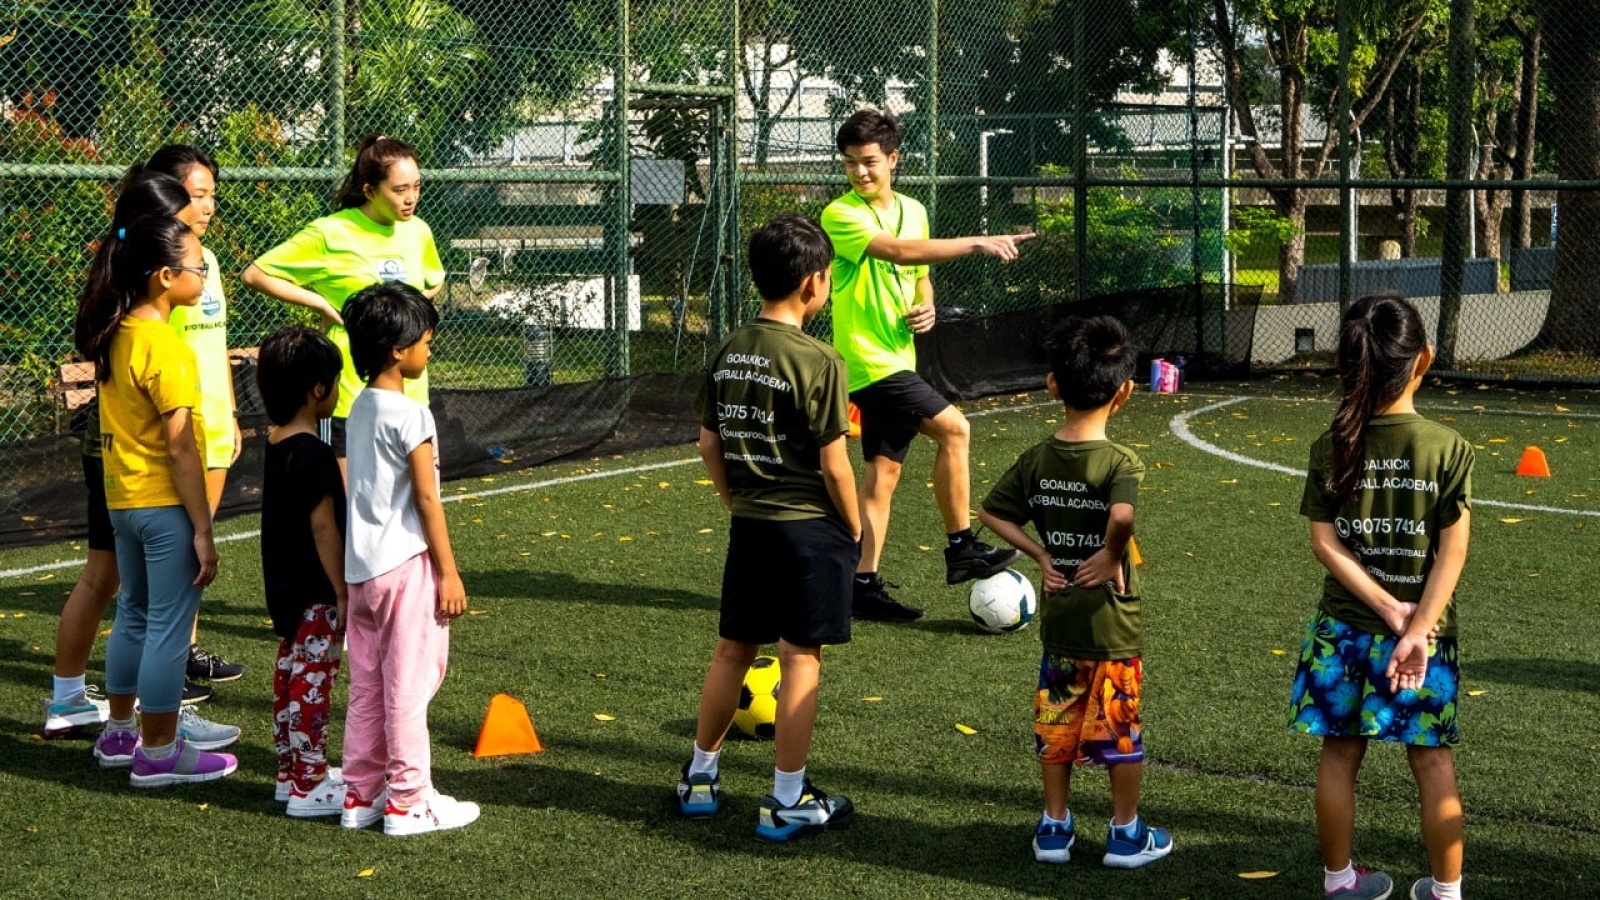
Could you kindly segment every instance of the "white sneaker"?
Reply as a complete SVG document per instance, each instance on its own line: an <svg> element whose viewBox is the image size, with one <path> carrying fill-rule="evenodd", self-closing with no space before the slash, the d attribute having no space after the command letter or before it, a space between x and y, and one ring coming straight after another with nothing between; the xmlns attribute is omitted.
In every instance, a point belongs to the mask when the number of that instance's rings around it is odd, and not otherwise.
<svg viewBox="0 0 1600 900"><path fill-rule="evenodd" d="M331 773L308 792L303 794L297 789L292 789L286 811L290 817L309 818L343 814L347 789L343 782L337 779Z"/></svg>
<svg viewBox="0 0 1600 900"><path fill-rule="evenodd" d="M476 803L460 801L436 791L428 800L403 808L396 805L392 800L387 803L384 815L384 834L391 836L407 836L463 827L477 820L481 811Z"/></svg>
<svg viewBox="0 0 1600 900"><path fill-rule="evenodd" d="M286 803L290 798L293 786L293 781L286 773L280 772L275 783L274 796L275 802ZM326 779L342 782L342 772L340 767L330 766L326 769Z"/></svg>
<svg viewBox="0 0 1600 900"><path fill-rule="evenodd" d="M213 751L222 749L234 743L241 734L241 728L235 726L212 722L201 717L193 706L180 706L177 730L186 743L201 751Z"/></svg>
<svg viewBox="0 0 1600 900"><path fill-rule="evenodd" d="M380 789L371 800L363 800L358 793L347 786L341 820L341 827L353 829L365 828L384 818L387 801L387 789ZM334 777L330 769L330 778Z"/></svg>
<svg viewBox="0 0 1600 900"><path fill-rule="evenodd" d="M107 702L94 686L88 686L84 691L63 701L45 701L46 717L43 733L46 739L54 739L96 732L107 720L109 715Z"/></svg>

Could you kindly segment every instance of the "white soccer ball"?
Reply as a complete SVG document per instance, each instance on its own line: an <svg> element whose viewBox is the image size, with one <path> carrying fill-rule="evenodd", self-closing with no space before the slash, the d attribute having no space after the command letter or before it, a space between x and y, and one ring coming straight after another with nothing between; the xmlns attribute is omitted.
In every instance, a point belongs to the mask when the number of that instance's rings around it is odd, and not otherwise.
<svg viewBox="0 0 1600 900"><path fill-rule="evenodd" d="M972 619L985 631L992 633L1006 633L1024 629L1037 613L1037 603L1034 588L1030 581L1015 569L1007 569L997 574L977 581L972 586L969 597L969 609Z"/></svg>

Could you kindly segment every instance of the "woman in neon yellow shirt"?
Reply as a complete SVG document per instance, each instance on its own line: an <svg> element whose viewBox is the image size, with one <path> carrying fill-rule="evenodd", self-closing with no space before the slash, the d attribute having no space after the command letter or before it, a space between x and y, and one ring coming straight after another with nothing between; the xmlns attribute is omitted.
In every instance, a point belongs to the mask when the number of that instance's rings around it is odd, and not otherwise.
<svg viewBox="0 0 1600 900"><path fill-rule="evenodd" d="M431 300L442 288L445 274L430 227L416 215L422 178L415 149L403 141L371 134L361 141L353 164L340 189L334 214L314 220L291 238L261 256L242 273L243 284L265 295L319 312L328 335L340 349L345 364L339 380L339 398L334 411L330 442L344 466L344 423L355 397L365 385L355 372L341 315L345 300L361 289L377 282L400 281L415 287ZM428 401L427 375L405 382L405 394L422 404Z"/></svg>

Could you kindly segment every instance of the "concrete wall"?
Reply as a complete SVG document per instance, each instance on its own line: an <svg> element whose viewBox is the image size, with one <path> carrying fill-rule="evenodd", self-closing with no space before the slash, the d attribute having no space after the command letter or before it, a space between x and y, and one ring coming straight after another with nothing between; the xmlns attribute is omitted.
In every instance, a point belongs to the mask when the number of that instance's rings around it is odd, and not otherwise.
<svg viewBox="0 0 1600 900"><path fill-rule="evenodd" d="M1527 345L1537 334L1545 318L1549 300L1549 291L1524 291L1502 294L1464 295L1457 344L1457 359L1462 360L1486 360L1503 358ZM1252 351L1252 363L1266 365L1281 363L1297 355L1295 329L1313 330L1311 351L1331 353L1337 349L1339 312L1338 303L1305 303L1289 306L1262 307L1255 311ZM1430 338L1437 342L1438 297L1409 297L1423 318ZM1250 311L1236 311L1233 315L1250 315Z"/></svg>

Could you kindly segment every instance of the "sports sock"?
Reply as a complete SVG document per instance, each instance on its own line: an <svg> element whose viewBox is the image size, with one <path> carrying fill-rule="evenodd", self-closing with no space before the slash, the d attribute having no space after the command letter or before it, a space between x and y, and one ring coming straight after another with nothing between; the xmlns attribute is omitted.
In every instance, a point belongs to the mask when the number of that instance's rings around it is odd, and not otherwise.
<svg viewBox="0 0 1600 900"><path fill-rule="evenodd" d="M1438 900L1462 900L1462 881L1459 877L1455 882L1443 882L1435 880L1432 890L1432 896Z"/></svg>
<svg viewBox="0 0 1600 900"><path fill-rule="evenodd" d="M136 718L131 717L127 719L122 720L111 718L106 722L104 727L108 731L122 730L133 731L137 729L137 722Z"/></svg>
<svg viewBox="0 0 1600 900"><path fill-rule="evenodd" d="M86 685L85 675L81 674L77 676L67 677L53 676L53 689L54 695L51 702L64 702L85 693Z"/></svg>
<svg viewBox="0 0 1600 900"><path fill-rule="evenodd" d="M775 768L774 773L774 787L773 796L782 806L792 806L799 802L804 788L805 767L795 772L788 772Z"/></svg>
<svg viewBox="0 0 1600 900"><path fill-rule="evenodd" d="M1116 824L1113 819L1111 827L1115 837L1132 841L1137 835L1139 823L1139 819L1136 815L1131 822L1123 825Z"/></svg>
<svg viewBox="0 0 1600 900"><path fill-rule="evenodd" d="M855 583L859 585L869 585L875 582L877 578L877 571L871 572L859 572L855 574L854 579Z"/></svg>
<svg viewBox="0 0 1600 900"><path fill-rule="evenodd" d="M690 763L688 772L690 776L701 774L708 774L714 777L718 774L718 763L721 750L711 752L703 751L696 743L693 747L693 757Z"/></svg>
<svg viewBox="0 0 1600 900"><path fill-rule="evenodd" d="M975 540L975 534L970 527L959 531L947 534L948 547L956 548Z"/></svg>
<svg viewBox="0 0 1600 900"><path fill-rule="evenodd" d="M178 742L175 738L171 743L157 747L145 747L143 752L146 758L153 759L164 759L170 757L177 751Z"/></svg>
<svg viewBox="0 0 1600 900"><path fill-rule="evenodd" d="M1324 870L1324 894L1354 887L1358 882L1358 877L1352 864L1348 863L1341 871Z"/></svg>
<svg viewBox="0 0 1600 900"><path fill-rule="evenodd" d="M1042 814L1043 821L1047 824L1063 825L1067 830L1072 830L1073 826L1073 815L1069 809L1064 819L1056 819L1052 817L1046 812Z"/></svg>

